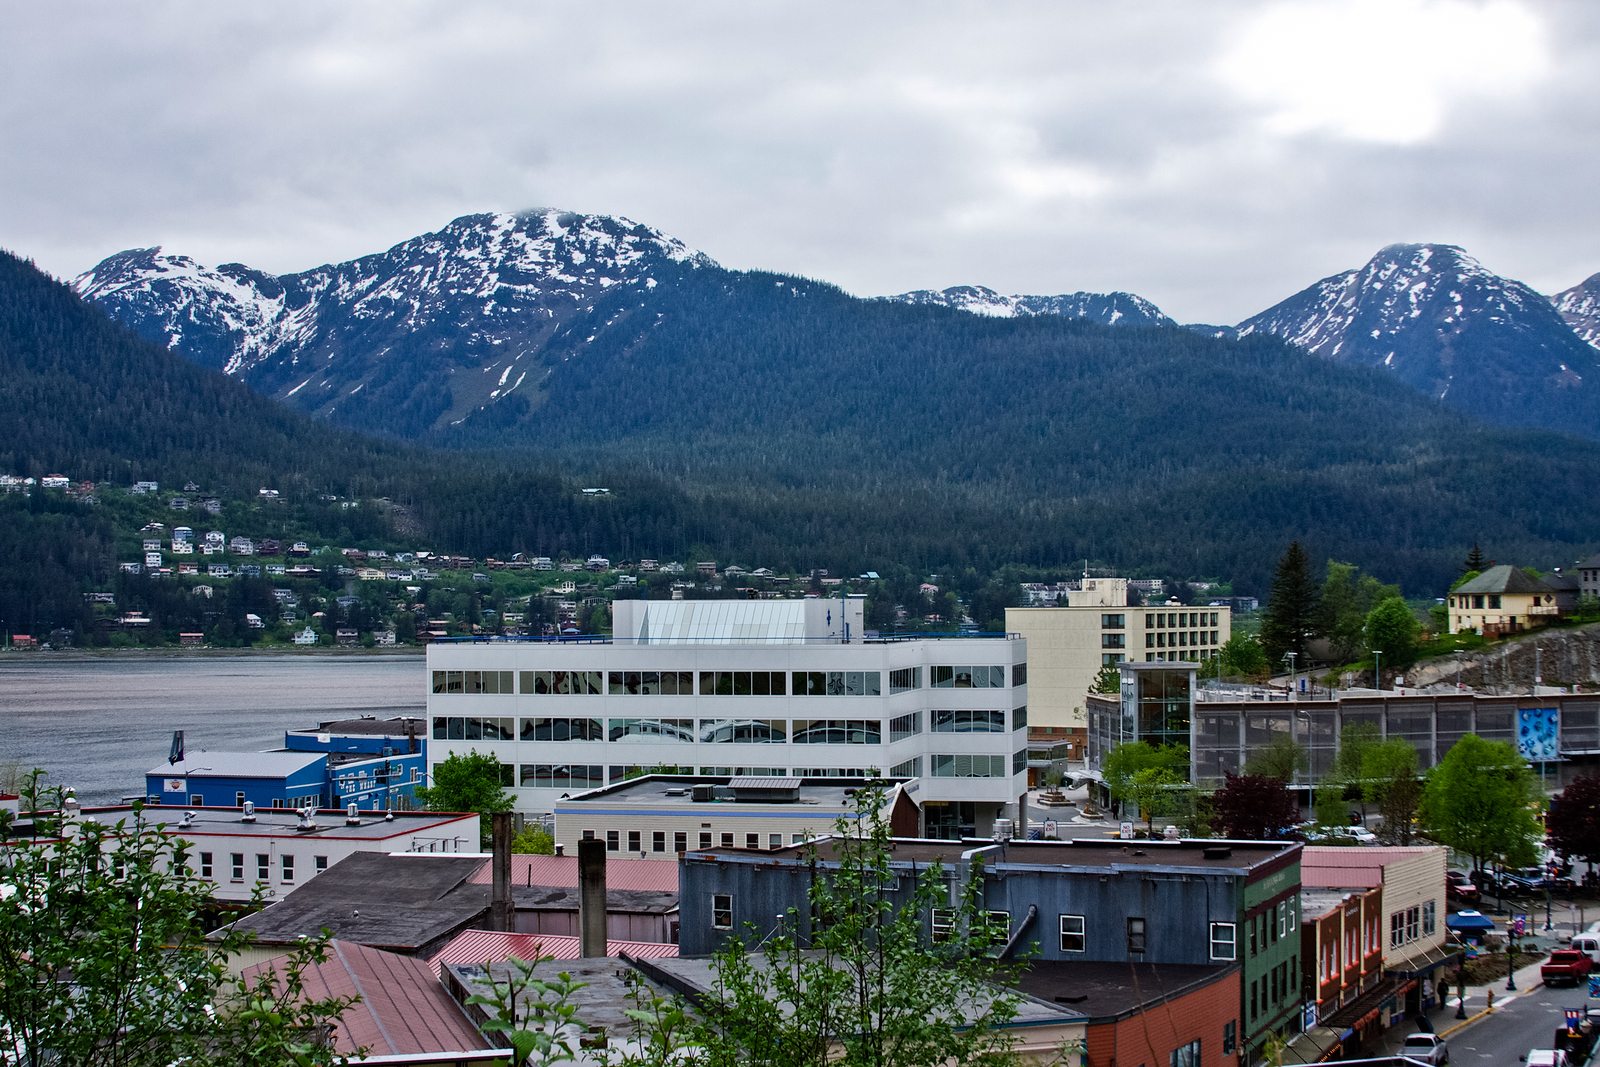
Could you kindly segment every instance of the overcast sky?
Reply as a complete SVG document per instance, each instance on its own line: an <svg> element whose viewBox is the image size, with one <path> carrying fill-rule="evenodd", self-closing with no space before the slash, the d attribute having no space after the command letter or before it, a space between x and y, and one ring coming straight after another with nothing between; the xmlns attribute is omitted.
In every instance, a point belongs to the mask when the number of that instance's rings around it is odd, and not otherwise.
<svg viewBox="0 0 1600 1067"><path fill-rule="evenodd" d="M1002 3L536 3L274 1L262 4L11 0L0 10L0 244L65 277L122 248L159 244L211 264L236 261L283 273L380 250L467 213L548 206L626 216L669 232L729 267L771 269L826 279L862 296L977 283L1009 293L1133 290L1183 321L1234 322L1399 240L1459 243L1492 270L1554 292L1600 269L1600 3L1444 0Z"/></svg>

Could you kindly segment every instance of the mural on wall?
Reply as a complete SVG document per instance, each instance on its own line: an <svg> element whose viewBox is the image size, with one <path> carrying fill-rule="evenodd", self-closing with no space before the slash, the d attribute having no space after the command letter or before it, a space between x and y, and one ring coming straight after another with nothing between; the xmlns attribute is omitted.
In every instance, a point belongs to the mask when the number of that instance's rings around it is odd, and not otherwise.
<svg viewBox="0 0 1600 1067"><path fill-rule="evenodd" d="M1517 749L1520 755L1531 762L1552 762L1558 759L1559 712L1557 708L1519 708L1518 713Z"/></svg>

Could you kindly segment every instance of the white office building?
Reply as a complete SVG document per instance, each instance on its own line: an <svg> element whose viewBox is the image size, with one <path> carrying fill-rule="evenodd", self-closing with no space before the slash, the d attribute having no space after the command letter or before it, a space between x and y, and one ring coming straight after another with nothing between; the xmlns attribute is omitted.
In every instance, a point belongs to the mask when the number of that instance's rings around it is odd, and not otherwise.
<svg viewBox="0 0 1600 1067"><path fill-rule="evenodd" d="M993 637L864 637L861 601L809 599L774 601L619 601L614 604L614 637L567 640L504 639L444 641L429 645L430 766L458 752L483 751L498 756L521 813L549 814L563 797L647 773L814 778L857 777L873 773L918 779L912 790L927 837L989 834L997 817L1023 825L1027 753L1026 645L1022 640Z"/></svg>

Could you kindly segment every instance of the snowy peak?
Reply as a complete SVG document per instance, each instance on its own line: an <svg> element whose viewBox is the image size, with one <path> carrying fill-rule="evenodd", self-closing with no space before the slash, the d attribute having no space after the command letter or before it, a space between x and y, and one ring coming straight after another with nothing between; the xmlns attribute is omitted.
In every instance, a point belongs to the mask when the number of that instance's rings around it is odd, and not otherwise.
<svg viewBox="0 0 1600 1067"><path fill-rule="evenodd" d="M1362 267L1326 278L1236 327L1237 337L1258 333L1277 337L1318 356L1346 363L1382 368L1403 382L1450 406L1510 423L1600 433L1600 396L1578 395L1598 371L1596 353L1582 342L1546 298L1523 283L1494 274L1457 246L1440 244L1395 244L1382 249Z"/></svg>
<svg viewBox="0 0 1600 1067"><path fill-rule="evenodd" d="M996 317L1016 317L1046 315L1083 319L1105 325L1172 325L1173 321L1147 300L1132 293L1116 292L1106 294L1083 292L1055 295L1002 295L991 289L980 286L958 286L940 290L919 290L882 298L887 300L925 306L942 306L975 314Z"/></svg>
<svg viewBox="0 0 1600 1067"><path fill-rule="evenodd" d="M1581 339L1596 348L1600 348L1600 274L1596 274L1577 285L1550 298L1557 311Z"/></svg>

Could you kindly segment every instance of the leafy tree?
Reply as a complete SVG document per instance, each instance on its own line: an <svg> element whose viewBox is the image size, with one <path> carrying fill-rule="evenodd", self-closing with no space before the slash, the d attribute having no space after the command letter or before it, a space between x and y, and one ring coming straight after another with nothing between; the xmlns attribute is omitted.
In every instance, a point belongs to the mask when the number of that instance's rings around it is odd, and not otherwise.
<svg viewBox="0 0 1600 1067"><path fill-rule="evenodd" d="M1089 689L1090 693L1101 695L1115 695L1120 693L1121 683L1121 670L1116 664L1108 664L1101 667Z"/></svg>
<svg viewBox="0 0 1600 1067"><path fill-rule="evenodd" d="M1256 681L1265 680L1270 674L1271 666L1259 641L1251 635L1235 634L1219 648L1217 655L1205 665L1206 672L1213 677L1224 678L1241 678Z"/></svg>
<svg viewBox="0 0 1600 1067"><path fill-rule="evenodd" d="M1347 825L1347 820L1343 790L1337 785L1332 783L1325 783L1316 789L1314 797L1315 819L1320 825L1330 827Z"/></svg>
<svg viewBox="0 0 1600 1067"><path fill-rule="evenodd" d="M1278 564L1272 581L1269 602L1263 616L1260 639L1269 661L1275 664L1290 652L1295 653L1302 668L1309 663L1306 648L1307 642L1316 634L1317 592L1310 575L1307 556L1300 542L1296 540L1291 542Z"/></svg>
<svg viewBox="0 0 1600 1067"><path fill-rule="evenodd" d="M1441 762L1428 773L1418 812L1425 835L1472 858L1474 871L1494 862L1521 867L1535 860L1535 844L1542 833L1535 812L1539 794L1537 781L1526 762L1509 742L1489 741L1469 733L1454 744Z"/></svg>
<svg viewBox="0 0 1600 1067"><path fill-rule="evenodd" d="M1382 601L1366 616L1365 633L1370 648L1382 653L1385 662L1397 669L1409 666L1417 658L1419 625L1414 614L1401 598L1395 596Z"/></svg>
<svg viewBox="0 0 1600 1067"><path fill-rule="evenodd" d="M1556 851L1569 858L1593 863L1600 862L1600 775L1588 774L1576 778L1552 801L1547 823L1551 844Z"/></svg>
<svg viewBox="0 0 1600 1067"><path fill-rule="evenodd" d="M1285 829L1294 825L1298 818L1298 809L1293 797L1282 780L1260 775L1237 775L1227 774L1224 785L1212 795L1213 822L1223 837L1247 840L1279 839Z"/></svg>
<svg viewBox="0 0 1600 1067"><path fill-rule="evenodd" d="M981 874L971 878L953 906L944 874L937 864L922 870L904 890L891 863L889 828L881 813L881 795L864 789L851 816L838 821L835 857L825 864L815 860L807 915L790 908L774 930L747 930L747 941L735 937L714 957L715 987L699 1006L697 1022L672 1045L654 1048L642 1059L651 1064L675 1062L686 1047L698 1050L693 1060L708 1067L813 1065L817 1067L933 1067L946 1064L1005 1065L1017 1062L1004 1026L1015 1016L1020 999L1001 984L1012 966L995 957L1003 932L987 923L981 900ZM949 918L948 934L930 939L927 923L936 909Z"/></svg>
<svg viewBox="0 0 1600 1067"><path fill-rule="evenodd" d="M512 838L511 852L518 854L554 855L554 837L541 826L536 823L529 823Z"/></svg>
<svg viewBox="0 0 1600 1067"><path fill-rule="evenodd" d="M1309 759L1305 748L1287 734L1278 734L1273 740L1253 754L1244 767L1246 775L1262 776L1275 779L1281 784L1286 785L1294 780L1297 773L1303 773L1309 768Z"/></svg>
<svg viewBox="0 0 1600 1067"><path fill-rule="evenodd" d="M491 1018L480 1027L486 1033L502 1035L512 1051L511 1067L576 1060L582 1031L573 997L585 984L563 971L547 979L537 972L540 965L551 962L554 957L545 955L530 962L512 956L503 967L490 967L486 982L489 992L468 997L467 1004L491 1009Z"/></svg>
<svg viewBox="0 0 1600 1067"><path fill-rule="evenodd" d="M420 786L415 790L417 798L426 810L437 812L476 812L484 816L512 810L513 798L503 787L509 784L511 766L503 765L494 754L471 751L466 753L454 753L434 766L432 786ZM481 822L482 845L488 846L491 839L490 821L484 818Z"/></svg>
<svg viewBox="0 0 1600 1067"><path fill-rule="evenodd" d="M1376 723L1362 721L1346 722L1341 731L1339 745L1333 767L1334 777L1342 783L1357 785L1362 776L1366 751L1381 741L1381 735Z"/></svg>
<svg viewBox="0 0 1600 1067"><path fill-rule="evenodd" d="M1416 748L1411 743L1398 738L1371 745L1364 751L1361 767L1361 789L1364 800L1376 804L1382 817L1386 835L1403 845L1410 845L1413 834L1413 823L1422 795Z"/></svg>
<svg viewBox="0 0 1600 1067"><path fill-rule="evenodd" d="M1159 746L1140 741L1121 744L1108 753L1102 763L1102 773L1113 800L1120 806L1130 805L1145 822L1147 833L1153 830L1153 819L1158 816L1171 814L1181 806L1181 797L1188 783L1189 755L1187 747L1180 745Z"/></svg>
<svg viewBox="0 0 1600 1067"><path fill-rule="evenodd" d="M1398 587L1381 583L1375 577L1361 574L1355 565L1329 560L1327 566L1317 613L1317 629L1329 639L1336 662L1347 662L1357 657L1364 646L1366 617L1375 606L1389 597L1401 595Z"/></svg>
<svg viewBox="0 0 1600 1067"><path fill-rule="evenodd" d="M0 814L0 835L7 837L4 893L0 891L0 1057L22 1067L91 1064L125 1067L262 1063L301 1065L343 1062L324 1040L350 998L306 998L300 972L325 954L326 941L309 942L290 954L281 968L251 979L229 979L228 960L249 945L247 934L228 932L208 941L203 920L210 906L210 883L191 872L190 843L159 831L138 804L131 819L110 825L68 816L61 825L33 827L62 836L17 836L9 813ZM23 808L37 809L43 793L39 771L28 782Z"/></svg>

